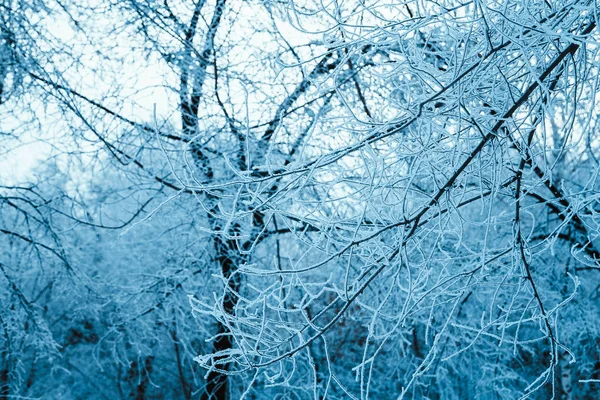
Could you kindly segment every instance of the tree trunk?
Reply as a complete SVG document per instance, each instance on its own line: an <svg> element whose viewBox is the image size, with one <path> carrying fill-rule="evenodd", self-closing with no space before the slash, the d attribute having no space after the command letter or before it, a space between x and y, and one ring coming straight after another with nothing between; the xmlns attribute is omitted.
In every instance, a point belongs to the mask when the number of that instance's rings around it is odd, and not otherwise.
<svg viewBox="0 0 600 400"><path fill-rule="evenodd" d="M243 262L242 256L238 256L238 251L235 239L223 239L221 235L216 235L214 241L214 245L221 271L223 276L228 281L228 287L224 297L222 306L224 312L228 315L233 315L238 300L237 295L240 288L239 276L233 274L237 268L237 263ZM202 400L224 400L230 398L229 393L228 376L218 371L213 370L209 373L205 391L202 395ZM232 338L228 329L220 320L217 325L217 337L213 344L213 353L224 351L232 348L233 343ZM222 370L228 370L228 365L224 364L220 365L217 363L216 367Z"/></svg>

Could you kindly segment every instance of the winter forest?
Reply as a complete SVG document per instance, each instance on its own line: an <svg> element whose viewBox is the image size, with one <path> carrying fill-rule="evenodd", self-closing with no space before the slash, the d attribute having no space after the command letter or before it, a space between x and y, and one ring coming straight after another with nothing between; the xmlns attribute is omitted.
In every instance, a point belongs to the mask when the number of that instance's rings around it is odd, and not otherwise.
<svg viewBox="0 0 600 400"><path fill-rule="evenodd" d="M0 0L0 399L110 399L291 400L314 399L600 399L600 44L600 4L587 0Z"/></svg>

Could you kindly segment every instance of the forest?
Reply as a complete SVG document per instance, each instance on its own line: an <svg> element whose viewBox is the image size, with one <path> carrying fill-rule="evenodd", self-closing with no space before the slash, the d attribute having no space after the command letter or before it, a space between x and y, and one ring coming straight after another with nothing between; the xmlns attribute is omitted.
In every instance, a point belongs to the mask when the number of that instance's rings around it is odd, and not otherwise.
<svg viewBox="0 0 600 400"><path fill-rule="evenodd" d="M600 4L587 0L0 0L0 399L332 400L337 399L600 399L600 78Z"/></svg>

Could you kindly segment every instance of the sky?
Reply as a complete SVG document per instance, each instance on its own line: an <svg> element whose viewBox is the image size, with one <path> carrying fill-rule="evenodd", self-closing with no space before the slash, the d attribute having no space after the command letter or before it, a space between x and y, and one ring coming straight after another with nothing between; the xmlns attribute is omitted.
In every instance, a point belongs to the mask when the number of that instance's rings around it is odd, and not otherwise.
<svg viewBox="0 0 600 400"><path fill-rule="evenodd" d="M155 55L147 59L139 59L140 52L131 50L132 46L145 46L140 38L134 36L131 27L113 27L111 18L99 16L92 21L95 25L93 29L79 28L74 23L72 17L77 20L77 15L57 12L47 19L39 22L48 33L49 40L65 44L73 56L81 61L82 68L71 62L69 56L57 55L52 58L53 66L68 80L68 85L87 97L98 101L131 120L144 123L151 122L155 117L173 119L173 101L177 102L176 94L164 87L165 82L173 82L172 72L163 60L158 60ZM48 110L43 99L30 99L33 118L39 119L39 125L33 124L24 130L22 121L16 121L10 113L1 117L0 131L7 132L17 129L16 139L4 141L0 148L0 179L3 185L14 185L27 182L45 162L57 160L60 167L61 160L59 155L65 151L62 121L47 122L53 119L48 117L59 110ZM321 37L321 32L300 31L288 21L277 18L276 23L282 38L295 48ZM110 55L104 56L106 40L105 33L110 30L114 36L110 38ZM106 97L112 92L116 98L126 99L127 103L119 104ZM106 62L117 62L118 68L111 66L105 67ZM264 16L257 16L257 20L265 20ZM99 29L98 24L104 24L104 29ZM119 72L116 76L110 72L115 70ZM105 73L105 79L97 79ZM246 29L255 29L251 25ZM240 31L239 23L236 32Z"/></svg>

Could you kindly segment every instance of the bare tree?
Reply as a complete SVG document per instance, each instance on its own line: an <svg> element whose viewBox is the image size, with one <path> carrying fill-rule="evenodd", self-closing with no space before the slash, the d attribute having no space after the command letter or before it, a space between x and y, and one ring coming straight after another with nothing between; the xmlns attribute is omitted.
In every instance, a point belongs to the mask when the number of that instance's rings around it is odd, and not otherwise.
<svg viewBox="0 0 600 400"><path fill-rule="evenodd" d="M57 169L40 173L38 185L4 187L3 198L15 222L3 222L4 238L39 252L38 272L50 258L73 278L45 282L66 285L85 305L76 316L59 316L70 305L65 297L36 287L21 289L28 276L13 264L4 268L5 296L29 305L59 346L64 368L86 378L103 370L110 387L81 386L70 393L101 393L104 397L152 398L157 392L175 397L213 399L289 396L301 398L526 398L531 396L577 398L593 392L598 376L598 248L597 75L597 7L592 1L419 2L391 3L359 0L323 1L130 0L111 4L39 2L19 14L12 2L5 2L1 30L0 105L14 136L33 135L51 146ZM0 392L3 396L34 394L7 384L15 370L14 336L26 322L10 326L5 315ZM56 34L47 21L67 20L72 36ZM98 369L80 362L94 352ZM62 183L49 178L67 170ZM22 229L35 221L36 231Z"/></svg>

